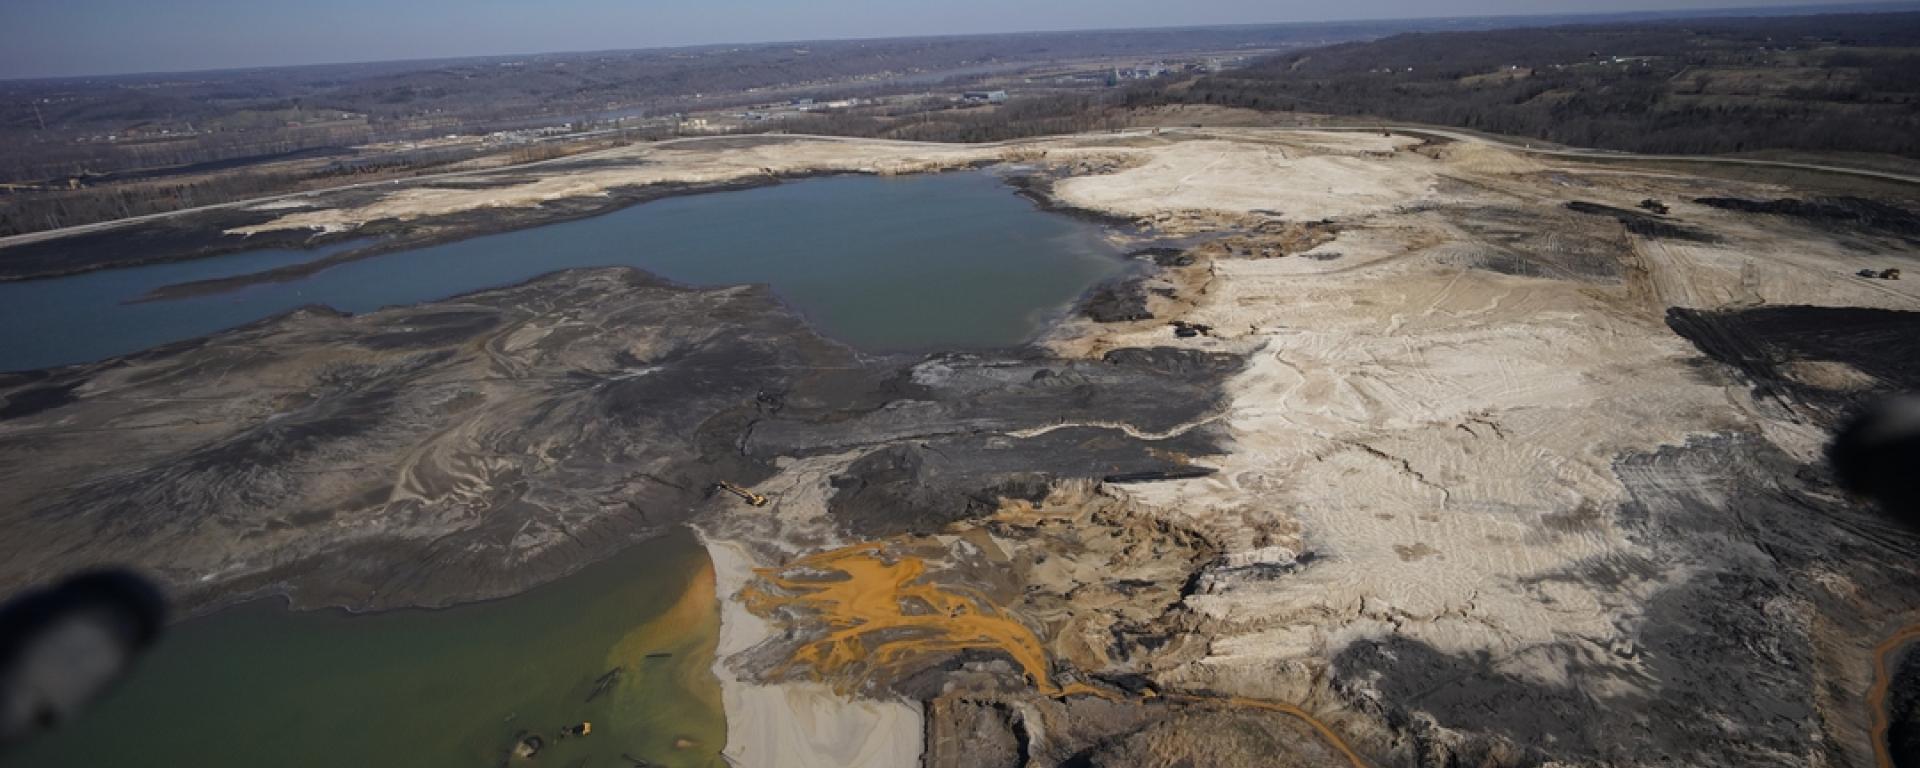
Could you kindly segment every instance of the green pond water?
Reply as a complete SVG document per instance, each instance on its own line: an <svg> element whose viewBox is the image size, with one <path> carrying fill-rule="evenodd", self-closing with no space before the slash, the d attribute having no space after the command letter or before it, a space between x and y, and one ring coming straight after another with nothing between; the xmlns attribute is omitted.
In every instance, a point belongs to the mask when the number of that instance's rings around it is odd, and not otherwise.
<svg viewBox="0 0 1920 768"><path fill-rule="evenodd" d="M0 371L26 370L98 360L223 330L315 303L354 313L433 300L519 282L561 269L628 265L693 286L765 283L821 333L865 350L885 352L1001 347L1026 342L1095 283L1126 268L1099 226L1038 210L989 172L957 172L907 177L845 176L805 180L746 190L669 198L597 216L356 260L294 280L260 283L216 294L140 302L157 287L251 274L320 258L365 242L312 250L261 250L186 262L101 271L53 279L0 283Z"/></svg>
<svg viewBox="0 0 1920 768"><path fill-rule="evenodd" d="M498 766L525 732L538 733L548 746L525 766L718 766L726 729L717 682L709 671L719 624L709 561L689 533L647 544L553 584L505 599L449 609L352 616L339 612L290 612L277 603L250 604L177 624L126 686L59 733L0 759L5 765L116 768L123 766L407 766ZM600 216L383 255L330 267L303 278L188 298L136 301L164 285L258 272L320 258L361 242L312 251L278 250L0 285L0 372L86 362L198 337L313 303L357 313L511 284L564 268L628 265L692 285L766 284L822 333L862 349L885 352L1011 346L1030 339L1095 283L1126 268L1097 226L1040 211L989 173L968 172L903 178L837 177L656 201ZM612 669L624 670L616 684L589 702L596 681ZM591 721L588 737L556 739L561 726Z"/></svg>
<svg viewBox="0 0 1920 768"><path fill-rule="evenodd" d="M683 531L637 547L565 579L507 599L450 608L351 615L337 611L290 612L274 602L246 605L176 625L123 686L60 731L0 760L7 766L258 768L264 766L493 766L497 765L632 766L622 755L673 768L720 765L726 730L718 683L710 671L719 627L711 564L691 533ZM508 759L521 731L539 733L547 747L531 760ZM591 721L591 735L558 739L561 726ZM596 681L615 668L623 670L615 684L593 697Z"/></svg>

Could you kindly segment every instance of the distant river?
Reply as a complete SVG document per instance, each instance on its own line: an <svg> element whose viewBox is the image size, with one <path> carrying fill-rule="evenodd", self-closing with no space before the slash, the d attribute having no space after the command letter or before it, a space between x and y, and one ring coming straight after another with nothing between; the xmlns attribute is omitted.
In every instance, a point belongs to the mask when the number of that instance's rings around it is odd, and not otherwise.
<svg viewBox="0 0 1920 768"><path fill-rule="evenodd" d="M257 284L214 295L131 303L155 289L172 284L254 273L326 256L359 243L311 251L272 250L0 285L0 371L25 370L104 359L223 330L314 303L354 313L421 302L514 283L567 268L627 265L694 286L765 283L827 336L876 352L1009 346L1029 340L1055 315L1093 284L1124 267L1096 225L1039 211L990 173L968 172L892 178L849 176L807 180L748 190L668 198L589 218L368 258L336 266L295 281Z"/></svg>

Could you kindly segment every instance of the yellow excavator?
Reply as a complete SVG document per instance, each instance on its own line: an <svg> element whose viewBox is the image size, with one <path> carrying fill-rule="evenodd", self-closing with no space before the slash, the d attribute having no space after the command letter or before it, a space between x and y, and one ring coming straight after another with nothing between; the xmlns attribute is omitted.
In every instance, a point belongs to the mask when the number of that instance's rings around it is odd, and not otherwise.
<svg viewBox="0 0 1920 768"><path fill-rule="evenodd" d="M752 507L765 507L769 502L769 497L756 493L736 484L726 481L720 481L713 485L715 489L731 493L739 497Z"/></svg>

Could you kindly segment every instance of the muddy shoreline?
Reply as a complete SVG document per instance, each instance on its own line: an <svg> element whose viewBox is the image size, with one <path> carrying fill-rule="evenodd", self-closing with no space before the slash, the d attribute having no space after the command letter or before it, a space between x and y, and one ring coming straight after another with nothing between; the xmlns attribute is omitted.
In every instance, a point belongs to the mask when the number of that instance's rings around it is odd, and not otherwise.
<svg viewBox="0 0 1920 768"><path fill-rule="evenodd" d="M867 369L872 373L853 376L873 381L856 387L881 390L855 396L855 401L837 407L866 413L882 401L865 404L865 398L927 395L922 387L895 388L885 382L898 379L903 368L910 367L917 354L874 355L857 353L804 328L796 311L762 288L705 289L673 283L636 271L611 268L552 272L515 285L477 291L423 304L353 315L318 305L304 306L204 337L166 344L118 358L38 371L23 371L0 376L0 393L7 401L5 421L0 423L0 452L9 448L24 449L41 441L32 429L19 433L21 423L62 417L76 407L85 410L85 398L73 394L106 378L130 378L135 387L165 375L129 373L129 369L171 368L197 356L220 361L223 367L237 364L227 349L236 343L251 346L305 327L365 327L374 340L386 334L379 328L406 326L410 332L424 325L429 347L435 348L491 331L496 322L474 324L461 320L437 330L434 318L444 308L463 308L476 302L493 304L487 311L513 310L513 304L529 299L512 299L505 305L495 304L503 296L542 295L557 290L568 293L575 283L605 281L604 272L629 276L613 278L647 290L696 297L722 294L749 295L756 314L782 318L780 334L804 337L798 347L833 351L819 365L829 368ZM411 221L382 221L346 233L333 233L319 239L383 235L393 238L313 262L237 277L164 287L142 300L205 295L269 281L293 280L350 261L457 240L590 217L665 198L743 190L803 179L848 175L867 175L866 171L826 170L702 184L647 184L612 189L606 197L572 197L529 208L474 211ZM339 608L360 613L396 607L438 608L475 600L498 599L571 573L587 562L595 561L652 536L661 520L634 521L601 515L596 523L602 536L612 536L608 543L588 548L596 554L586 560L559 559L549 569L518 569L516 578L479 587L459 590L404 588L396 594L391 586L375 588L365 596L352 598L340 594L318 597L310 585L314 567L329 570L311 555L285 559L268 568L250 567L242 575L220 579L221 588L210 591L197 582L190 588L178 581L187 618L229 606L259 600L284 600L289 609ZM776 440L772 451L805 451L805 440L822 440L840 447L883 438L857 438L852 444L827 432L804 439L770 437L782 433L752 426L766 415L778 412L783 405L762 387L752 406L763 414L759 417L724 416L728 422L744 422L758 441ZM1045 371L1050 362L1034 343L998 350L975 350L956 356L967 365L993 369L1011 365ZM1071 472L1097 476L1119 470L1128 474L1182 473L1181 463L1150 458L1146 452L1108 451L1095 454L1115 457L1122 465L1097 466L1079 462ZM765 477L769 468L755 459L743 464L733 461L704 473L749 484ZM301 529L295 518L325 523L333 517L322 510L269 514L271 527ZM347 539L349 547L360 553L348 559L374 561L388 558L378 536ZM686 489L711 483L674 483L685 510L668 517L666 524L686 519L687 513L711 504L704 493L689 498ZM1052 326L1078 314L1102 287L1093 286L1049 322ZM118 240L118 248L130 248L143 239L136 230L97 233ZM239 370L250 370L264 364L300 364L284 355L269 354L261 361L238 362ZM1198 393L1193 402L1170 407L1183 416L1217 397ZM633 331L641 337L671 319L650 312L654 316ZM1068 433L1036 440L1036 444L1065 445L1077 438ZM1137 281L1154 268L1135 265L1128 280ZM979 161L961 166L971 171L996 165L1001 161ZM1024 417L1032 427L1045 425L1041 411ZM846 374L823 375L837 386L849 383ZM1121 366L1119 370L1136 370L1146 376L1162 376L1154 371ZM430 368L447 359L443 351L426 364ZM1072 211L1063 205L1038 205L1045 210ZM375 346L414 346L414 341L398 341ZM29 519L47 520L43 512L28 510ZM348 336L348 343L366 344L373 339ZM183 251L177 258L197 258L205 253ZM168 388L192 385L183 381L168 381ZM1202 453L1209 450L1202 441L1190 447ZM279 240L269 236L260 243L267 248ZM102 414L102 418L119 419L125 414ZM814 364L805 364L795 370L802 374ZM963 441L951 444L948 449L963 449ZM469 309L450 309L451 314L466 313ZM1155 408L1143 402L1130 408ZM246 427L247 431L259 431L263 425ZM338 418L352 420L352 414L341 414ZM549 298L530 300L545 305ZM577 540L577 535L568 532L567 539ZM1018 428L1023 425L1010 423L1005 428ZM971 497L972 488L960 493ZM932 495L923 488L917 494ZM338 332L325 331L327 338Z"/></svg>
<svg viewBox="0 0 1920 768"><path fill-rule="evenodd" d="M0 282L22 282L120 268L186 261L274 248L315 249L355 239L377 237L389 241L314 263L276 270L270 279L285 280L312 273L300 267L322 268L370 256L601 215L646 202L682 196L741 190L818 177L889 174L896 171L847 166L788 169L761 168L756 172L733 172L716 181L644 180L607 186L590 195L570 194L527 205L487 207L441 215L378 219L341 229L268 228L247 235L228 232L268 224L288 212L356 207L408 190L508 188L560 172L635 172L658 161L644 156L594 159L522 170L511 167L454 181L405 181L388 186L316 191L292 205L226 208L171 216L156 221L31 241L0 248ZM696 148L668 147L638 149L692 154L803 143L777 137L751 137L731 146L717 142ZM910 172L921 173L984 169L1006 161L995 158L945 162ZM197 295L247 283L209 280L214 285L202 290L187 285L152 298Z"/></svg>
<svg viewBox="0 0 1920 768"><path fill-rule="evenodd" d="M218 294L258 284L295 281L336 266L364 259L485 236L594 217L644 203L674 197L744 190L777 184L781 180L773 179L762 181L740 181L703 185L665 185L642 187L645 193L634 194L624 190L603 199L569 199L531 209L515 209L506 217L497 211L484 215L472 213L412 222L376 222L354 231L358 236L382 238L377 243L308 262L243 275L167 285L156 289L130 302L160 301ZM590 200L598 205L582 205Z"/></svg>
<svg viewBox="0 0 1920 768"><path fill-rule="evenodd" d="M116 228L0 248L0 282L25 282L137 267L282 248L311 250L367 238L381 238L378 244L271 271L164 286L141 301L160 301L225 292L260 282L286 282L359 259L518 230L584 219L657 200L758 188L790 180L857 175L859 171L820 171L798 175L694 184L671 182L616 188L601 198L565 198L534 207L511 207L406 221L386 219L348 230L271 230L254 234L224 234L228 228L265 223L283 211L218 211L178 218L195 220ZM16 261L45 261L52 253L85 252L153 252L157 253L112 259L87 259L78 267L24 267ZM355 191L335 193L352 197Z"/></svg>
<svg viewBox="0 0 1920 768"><path fill-rule="evenodd" d="M1133 228L1139 224L1136 218L1075 205L1062 200L1053 194L1052 185L1059 177L1040 171L1021 174L1009 174L1003 177L1014 189L1016 194L1030 201L1042 211L1064 215L1103 226Z"/></svg>
<svg viewBox="0 0 1920 768"><path fill-rule="evenodd" d="M361 237L382 237L378 243L309 262L242 275L162 286L135 300L139 303L219 294L258 284L295 281L336 266L364 259L490 235L530 229L613 213L633 206L670 198L748 190L809 178L849 175L853 172L822 172L802 175L698 184L659 184L610 189L607 196L596 198L565 198L533 207L474 212L410 221L378 221L351 232Z"/></svg>
<svg viewBox="0 0 1920 768"><path fill-rule="evenodd" d="M666 199L749 190L809 179L875 175L860 171L826 170L696 184L671 182L609 188L604 196L563 198L531 208L515 208L463 213L406 221L378 221L345 233L357 236L348 239L379 238L379 242L312 261L237 276L165 285L129 302L133 303L215 295L259 284L295 281L353 261L476 238L591 218ZM1020 196L1034 202L1040 210L1113 226L1124 226L1132 222L1044 202L1044 198L1027 194L1010 178L1006 180ZM926 173L946 173L986 169L1000 163L985 161L961 168L935 170ZM162 259L142 263L163 263L204 257L188 254L178 259ZM313 243L316 248L338 240L337 233L326 233L327 240ZM24 279L61 276L47 275Z"/></svg>
<svg viewBox="0 0 1920 768"><path fill-rule="evenodd" d="M302 312L159 359L123 360L0 380L17 417L0 421L0 466L55 466L0 485L40 506L8 523L32 538L151 553L204 592L284 589L298 606L341 602L374 609L518 590L577 563L682 522L733 557L720 593L738 629L715 671L764 706L749 717L768 725L891 707L888 747L827 753L821 764L895 761L911 742L926 766L1096 765L1617 764L1679 759L1704 766L1863 762L1871 752L1866 708L1873 637L1920 604L1909 562L1915 539L1837 492L1817 456L1834 413L1915 380L1908 340L1920 307L1906 282L1862 282L1858 262L1908 256L1897 237L1860 234L1870 250L1835 248L1829 232L1780 216L1688 202L1711 194L1774 200L1781 193L1677 176L1599 175L1469 140L1418 149L1399 138L1350 133L1154 141L1123 149L1060 141L1044 174L1076 169L1053 193L1196 241L1182 253L1145 251L1139 284L1091 291L1039 344L1007 351L864 357L821 339L764 288L688 289L624 270L580 270L449 301L343 317ZM1652 198L1675 202L1668 223L1713 237L1683 238L1566 208L1574 193L1603 213ZM9 580L31 579L45 548L0 542ZM771 497L762 508L700 490L723 478ZM141 509L201 509L205 535ZM60 431L72 427L141 436L101 447ZM845 610L849 582L884 598ZM776 761L783 735L761 731L752 741ZM402 201L440 210L468 198ZM170 503L111 508L120 496Z"/></svg>
<svg viewBox="0 0 1920 768"><path fill-rule="evenodd" d="M237 400L193 418L232 425L230 435L214 441L183 431L177 449L146 442L129 455L99 456L37 482L11 483L21 529L20 547L85 520L111 525L147 545L104 547L86 559L142 562L154 540L183 536L191 558L231 559L227 543L188 544L206 533L152 531L152 509L227 508L298 550L319 546L312 554L216 580L172 580L189 615L270 595L284 597L294 609L428 607L509 595L596 561L718 503L703 491L719 478L750 484L770 476L775 457L887 444L907 435L940 441L935 452L902 454L902 460L938 474L873 483L844 503L848 510L884 502L909 488L935 518L964 513L935 511L942 487L956 499L1021 478L1177 471L1184 462L1156 458L1147 441L1089 451L1068 448L1103 436L1067 430L1032 439L1016 454L979 451L988 434L1047 425L1064 413L1132 413L1143 424L1188 420L1218 398L1207 391L1225 370L1051 360L1032 349L933 356L951 373L944 383L907 383L914 356L866 356L819 336L765 288L691 289L623 268L559 272L516 286L355 316L313 307L122 358L6 377L9 418L0 424L0 463L21 471L65 450L96 450L82 434L126 419L177 418L206 409L93 402L84 391L109 384L120 392L193 392L208 406L221 390L203 377L227 378ZM601 411L621 452L664 450L665 465L631 476L612 463L547 490L602 510L582 516L563 505L535 515L549 529L520 554L475 542L455 548L479 573L385 574L374 563L409 560L406 550L444 551L462 536L355 536L327 546L336 517L392 516L356 501L382 485L356 490L343 456L311 467L312 451L449 452L457 465L468 450L499 451L486 444L413 444L420 432L438 436L492 424L518 432L577 431L556 409ZM555 380L529 380L499 369L501 353L473 343L533 332L546 338L508 358L564 357L586 367ZM494 510L517 508L530 490L522 480L467 480L450 466L404 484L449 484L450 497L506 493ZM687 310L741 325L738 336L697 331L653 362L624 351L659 346L659 335ZM277 489L270 504L234 499L222 487L235 459L254 462L249 481ZM550 322L583 312L620 319L621 333L582 336ZM674 411L657 427L624 426L623 409L640 406ZM736 370L748 359L765 372L717 386L708 379L713 364ZM1034 381L1077 369L1075 388L1037 386L1005 390L1001 380ZM350 369L337 369L330 348L343 342L363 350ZM678 365L702 384L686 390L658 383ZM106 486L83 479L109 464L133 471ZM481 563L501 556L535 558L505 572ZM570 454L595 451L591 436L568 437ZM424 411L406 402L488 400ZM521 516L512 514L462 535L482 535ZM1187 440L1182 455L1215 451L1198 438ZM307 384L252 387L230 377L244 379ZM35 568L22 557L10 581ZM843 522L858 527L865 514L848 511ZM917 414L902 420L898 406L912 402ZM621 301L608 303L606 289L617 284ZM162 573L183 566L152 562ZM231 568L186 566L193 573Z"/></svg>

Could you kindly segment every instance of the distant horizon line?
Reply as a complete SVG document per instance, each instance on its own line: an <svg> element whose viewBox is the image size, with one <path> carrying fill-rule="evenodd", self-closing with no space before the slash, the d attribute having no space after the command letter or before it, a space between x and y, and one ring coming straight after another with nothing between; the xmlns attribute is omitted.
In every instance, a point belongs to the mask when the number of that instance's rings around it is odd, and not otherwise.
<svg viewBox="0 0 1920 768"><path fill-rule="evenodd" d="M188 75L212 75L280 70L387 65L424 65L440 62L478 61L522 57L555 57L739 47L758 47L836 43L929 40L1059 34L1103 34L1141 32L1210 30L1291 26L1304 27L1373 23L1575 19L1654 20L1674 21L1698 18L1780 17L1802 15L1845 15L1882 12L1920 12L1920 0L1882 0L1867 2L1755 6L1735 5L1675 10L1642 10L1565 13L1475 14L1443 16L1374 17L1309 21L1267 21L1179 26L1032 29L940 35L893 35L832 38L723 41L634 47L510 52L411 58L348 60L170 70L149 70L67 75L0 76L0 83L15 83L151 78Z"/></svg>

